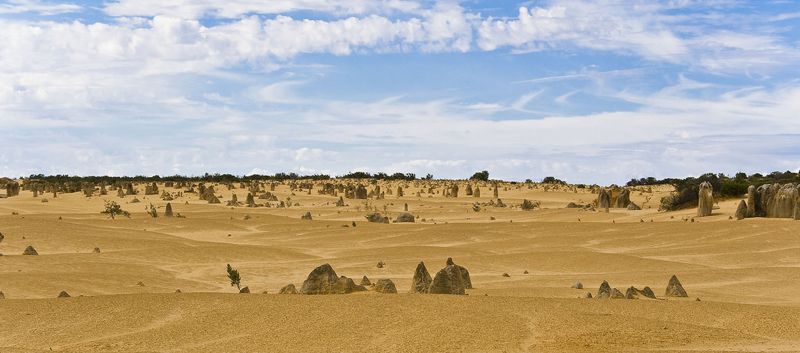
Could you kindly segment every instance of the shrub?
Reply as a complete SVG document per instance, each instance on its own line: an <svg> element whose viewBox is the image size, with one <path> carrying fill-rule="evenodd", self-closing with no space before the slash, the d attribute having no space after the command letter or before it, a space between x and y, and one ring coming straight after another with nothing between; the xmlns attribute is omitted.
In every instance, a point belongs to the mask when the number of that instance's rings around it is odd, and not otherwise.
<svg viewBox="0 0 800 353"><path fill-rule="evenodd" d="M114 201L105 201L105 209L100 213L104 214L108 214L114 220L116 215L121 215L130 218L130 213L126 211L122 210L121 206Z"/></svg>
<svg viewBox="0 0 800 353"><path fill-rule="evenodd" d="M239 272L235 269L229 264L227 264L227 275L230 281L231 285L232 286L236 286L238 290L239 288L240 290L240 280L241 280Z"/></svg>

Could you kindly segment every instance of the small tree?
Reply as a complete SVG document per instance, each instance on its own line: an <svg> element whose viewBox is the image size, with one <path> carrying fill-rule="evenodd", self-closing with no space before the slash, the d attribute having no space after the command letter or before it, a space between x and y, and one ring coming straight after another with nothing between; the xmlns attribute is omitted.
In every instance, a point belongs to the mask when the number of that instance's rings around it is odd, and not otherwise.
<svg viewBox="0 0 800 353"><path fill-rule="evenodd" d="M479 181L488 181L489 179L489 172L484 170L484 171L474 173L470 178L470 180Z"/></svg>
<svg viewBox="0 0 800 353"><path fill-rule="evenodd" d="M240 280L241 280L239 272L235 269L229 264L227 264L227 275L231 283L231 287L232 286L236 285L237 289L240 289Z"/></svg>
<svg viewBox="0 0 800 353"><path fill-rule="evenodd" d="M126 211L122 210L120 205L113 201L105 201L105 209L101 213L109 215L114 220L116 215L122 215L126 217L130 218L130 213Z"/></svg>

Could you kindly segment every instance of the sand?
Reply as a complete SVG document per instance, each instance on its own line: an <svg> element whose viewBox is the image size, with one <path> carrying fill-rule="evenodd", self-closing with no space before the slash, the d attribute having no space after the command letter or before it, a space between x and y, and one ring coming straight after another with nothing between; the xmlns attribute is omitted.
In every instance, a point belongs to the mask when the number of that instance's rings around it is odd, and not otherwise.
<svg viewBox="0 0 800 353"><path fill-rule="evenodd" d="M139 195L140 204L111 195L86 198L80 193L62 194L43 203L26 190L17 197L0 200L0 231L6 236L0 247L0 289L8 298L0 301L0 352L343 352L366 351L395 352L723 352L800 352L800 222L780 219L729 220L739 200L722 200L712 216L688 221L697 211L657 212L657 202L669 189L658 188L652 193L631 192L631 200L644 208L640 211L613 209L608 213L563 208L569 202L588 203L597 196L585 190L546 192L524 186L499 192L507 205L518 205L525 199L542 201L542 208L534 211L483 206L481 213L472 211L472 202L491 200L490 188L481 186L483 197L415 197L416 189L410 184L403 199L388 195L385 200L346 200L348 207L335 207L336 197L290 190L283 184L275 192L282 201L289 197L302 205L285 209L226 207L231 191L216 187L224 203L212 206L190 194L171 202L174 210L187 218L149 218L144 207L153 202L162 214L166 203L155 196ZM299 287L312 268L329 262L339 274L355 278L392 278L401 294L358 293L334 296L277 295L279 289L290 282ZM432 275L444 266L447 256L470 270L474 287L466 296L407 294L417 262L424 261ZM595 293L603 279L623 292L629 286L650 286L661 300L579 300L587 292ZM419 219L414 224L371 224L364 220L369 205L393 217L402 212L404 202ZM237 294L226 278L225 264L236 266L252 294ZM101 214L104 199L118 201L134 217L112 220ZM690 298L662 298L671 275L678 275ZM21 256L28 244L35 247L39 256ZM569 288L576 280L584 283L584 291ZM299 219L310 210L313 222ZM55 298L64 289L72 298ZM246 191L234 190L242 201Z"/></svg>

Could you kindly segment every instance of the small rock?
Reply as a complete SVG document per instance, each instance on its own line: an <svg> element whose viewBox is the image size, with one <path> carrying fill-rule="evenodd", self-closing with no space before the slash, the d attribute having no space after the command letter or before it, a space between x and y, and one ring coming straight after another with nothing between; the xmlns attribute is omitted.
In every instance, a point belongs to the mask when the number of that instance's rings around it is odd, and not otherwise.
<svg viewBox="0 0 800 353"><path fill-rule="evenodd" d="M38 253L33 247L29 245L24 251L22 255L38 255ZM24 237L23 238L24 240Z"/></svg>
<svg viewBox="0 0 800 353"><path fill-rule="evenodd" d="M289 284L280 289L279 294L298 294L297 290L294 284Z"/></svg>
<svg viewBox="0 0 800 353"><path fill-rule="evenodd" d="M396 294L397 290L394 283L389 279L379 279L376 283L374 287L376 292L387 294Z"/></svg>

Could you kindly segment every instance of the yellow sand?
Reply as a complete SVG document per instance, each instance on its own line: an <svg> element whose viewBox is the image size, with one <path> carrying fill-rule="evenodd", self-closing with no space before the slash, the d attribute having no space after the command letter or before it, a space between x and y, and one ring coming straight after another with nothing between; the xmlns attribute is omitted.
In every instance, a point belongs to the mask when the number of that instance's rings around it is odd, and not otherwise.
<svg viewBox="0 0 800 353"><path fill-rule="evenodd" d="M488 186L481 186L482 199L464 196L464 183L458 199L415 194L418 188L409 182L404 198L387 195L385 200L345 200L350 206L335 208L336 197L293 191L281 184L275 192L282 201L289 197L301 205L284 209L223 206L233 192L244 202L247 191L216 186L224 204L211 206L190 193L172 203L174 211L187 218L151 218L143 212L151 202L162 212L166 202L154 195L119 199L113 190L107 196L87 198L80 193L33 197L30 192L0 201L0 230L5 236L0 248L0 288L7 298L0 301L0 352L372 352L642 352L800 352L800 221L770 219L729 220L739 200L721 201L713 216L691 220L695 210L657 213L658 201L669 189L632 193L632 200L645 208L641 211L613 210L609 213L564 208L568 202L589 203L597 196L585 190L552 190L506 185L499 195L508 206L518 206L524 198L541 201L544 208L527 212L515 207L472 210L472 202L488 202L493 194ZM330 263L341 276L393 279L401 294L388 295L371 292L332 296L277 295L278 289L291 282L299 288L308 273L322 263ZM467 296L407 295L416 263L424 261L433 276L449 257L470 270L475 288ZM661 298L671 275L678 275L690 298L661 300L579 300L587 292L595 293L603 279L623 292L630 286L650 286ZM370 224L363 220L369 206L396 217L406 203L419 220L414 224ZM253 294L237 294L224 273L228 262L238 269ZM101 214L104 199L119 201L134 217L112 220ZM27 245L34 245L40 256L21 256ZM314 221L300 221L304 212L311 211ZM583 282L585 290L570 289L575 281ZM54 298L65 289L73 298ZM396 190L397 182L382 185Z"/></svg>

